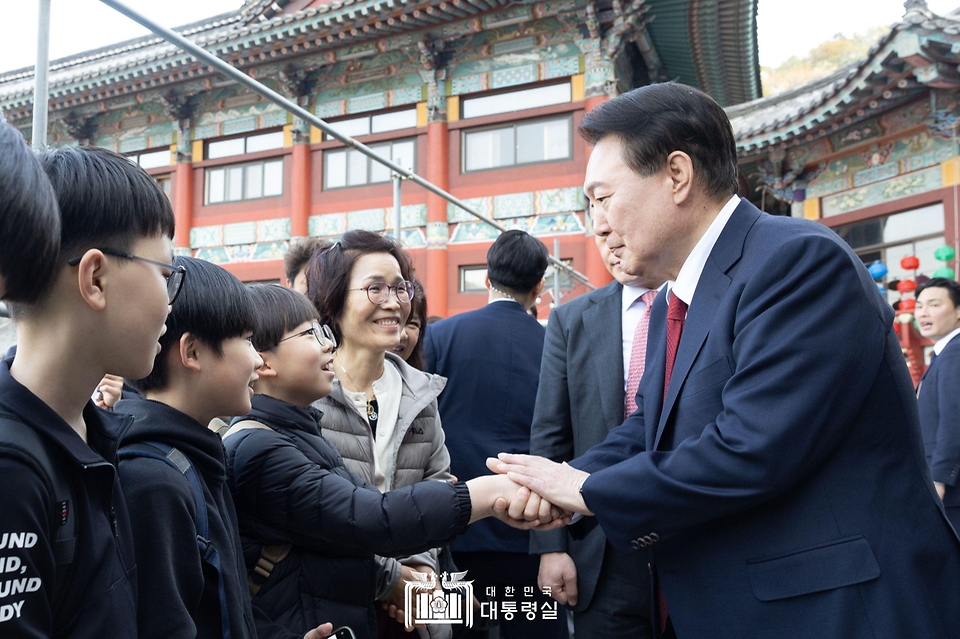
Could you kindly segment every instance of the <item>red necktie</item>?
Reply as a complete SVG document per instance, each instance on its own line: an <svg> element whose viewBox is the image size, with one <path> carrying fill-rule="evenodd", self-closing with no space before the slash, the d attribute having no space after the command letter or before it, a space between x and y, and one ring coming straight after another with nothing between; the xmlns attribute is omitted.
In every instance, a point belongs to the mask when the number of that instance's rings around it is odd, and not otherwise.
<svg viewBox="0 0 960 639"><path fill-rule="evenodd" d="M625 418L637 410L636 397L638 386L644 372L647 341L648 341L648 330L652 304L657 294L655 289L642 294L640 299L645 303L646 307L635 329L629 365L625 398Z"/></svg>
<svg viewBox="0 0 960 639"><path fill-rule="evenodd" d="M671 292L667 315L666 340L666 361L664 383L664 400L665 402L682 333L686 316L688 305ZM669 616L667 604L658 578L657 577L655 590L660 630L661 634L665 632L667 620Z"/></svg>

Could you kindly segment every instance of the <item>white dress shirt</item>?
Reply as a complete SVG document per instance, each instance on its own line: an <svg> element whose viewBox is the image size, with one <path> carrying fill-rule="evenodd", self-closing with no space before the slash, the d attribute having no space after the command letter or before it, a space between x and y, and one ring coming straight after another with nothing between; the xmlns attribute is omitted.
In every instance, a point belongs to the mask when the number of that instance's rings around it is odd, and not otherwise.
<svg viewBox="0 0 960 639"><path fill-rule="evenodd" d="M939 356L947 344L956 336L960 333L960 328L957 328L939 340L935 343L933 349L935 354Z"/></svg>
<svg viewBox="0 0 960 639"><path fill-rule="evenodd" d="M646 309L646 304L641 300L642 295L652 289L643 287L624 285L622 289L621 321L622 331L622 347L624 390L626 392L633 344L636 328Z"/></svg>
<svg viewBox="0 0 960 639"><path fill-rule="evenodd" d="M723 230L733 213L741 201L739 196L734 195L723 207L684 262L670 291L689 306L692 302L699 280L706 262Z"/></svg>

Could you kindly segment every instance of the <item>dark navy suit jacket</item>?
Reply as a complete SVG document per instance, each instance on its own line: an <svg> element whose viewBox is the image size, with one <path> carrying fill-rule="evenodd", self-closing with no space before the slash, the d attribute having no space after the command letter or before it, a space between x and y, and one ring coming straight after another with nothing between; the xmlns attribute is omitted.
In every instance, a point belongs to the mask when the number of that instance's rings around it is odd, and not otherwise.
<svg viewBox="0 0 960 639"><path fill-rule="evenodd" d="M933 481L946 484L944 503L954 527L960 531L960 489L957 485L960 468L960 337L954 337L947 344L931 365L923 377L918 398L920 420L927 461L930 466Z"/></svg>
<svg viewBox="0 0 960 639"><path fill-rule="evenodd" d="M424 341L428 371L447 377L448 383L438 399L439 410L451 459L451 471L461 482L490 473L485 464L486 459L502 452L528 453L530 449L530 429L536 398L545 329L516 302L505 301L492 303L474 311L460 314L428 326ZM528 553L530 533L516 530L495 519L488 519L471 525L466 534L454 541L450 548L456 552L487 551Z"/></svg>
<svg viewBox="0 0 960 639"><path fill-rule="evenodd" d="M539 385L531 435L531 454L543 456L556 461L570 461L604 440L611 429L622 422L624 407L622 337L622 285L616 281L564 304L552 311L547 327ZM566 552L572 557L577 568L578 601L574 611L586 610L595 591L603 561L606 539L600 527L594 527L583 539L572 540L565 529L531 533L531 553Z"/></svg>
<svg viewBox="0 0 960 639"><path fill-rule="evenodd" d="M859 259L829 228L807 221L769 216L742 200L722 232L705 265L688 313L668 394L663 402L666 303L661 293L652 312L646 371L637 395L638 409L600 445L572 463L592 473L583 486L584 498L613 544L649 548L678 636L684 639L766 638L787 639L894 639L956 636L960 621L960 542L949 525L927 470L913 388L892 326L893 314Z"/></svg>

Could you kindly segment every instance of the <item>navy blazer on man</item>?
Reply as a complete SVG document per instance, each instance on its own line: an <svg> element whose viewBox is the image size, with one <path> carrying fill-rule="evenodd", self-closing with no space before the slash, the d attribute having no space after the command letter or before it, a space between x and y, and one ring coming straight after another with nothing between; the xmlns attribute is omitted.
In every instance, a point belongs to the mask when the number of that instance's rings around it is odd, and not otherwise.
<svg viewBox="0 0 960 639"><path fill-rule="evenodd" d="M439 410L451 459L451 472L462 481L490 473L485 464L486 458L505 452L527 453L530 449L530 428L536 399L545 330L518 302L500 300L470 312L460 314L428 326L424 340L428 370L448 378L448 383L438 399ZM494 551L528 553L530 533L514 529L494 518L472 524L465 534L450 545L454 552Z"/></svg>
<svg viewBox="0 0 960 639"><path fill-rule="evenodd" d="M570 461L604 440L611 429L622 422L624 409L622 338L622 285L615 281L558 307L552 311L547 327L529 452L557 461ZM590 604L602 566L606 539L601 528L595 527L582 540L572 540L565 529L531 533L530 553L566 552L572 557L577 568L578 601L574 611L583 610ZM645 575L636 575L641 581Z"/></svg>
<svg viewBox="0 0 960 639"><path fill-rule="evenodd" d="M659 295L652 313L646 371L637 395L638 409L600 445L572 463L592 473L583 486L583 498L614 545L649 548L677 634L682 639L768 638L783 639L895 639L957 636L960 618L960 542L949 525L927 470L913 388L892 326L893 314L859 259L831 229L807 221L768 216L743 200L724 228L705 265L687 315L668 394L663 402L666 296Z"/></svg>
<svg viewBox="0 0 960 639"><path fill-rule="evenodd" d="M960 472L960 338L954 336L935 359L922 379L918 396L919 414L925 452L933 480L945 484L946 488L943 501L949 518L955 529L960 530L960 488L957 483Z"/></svg>

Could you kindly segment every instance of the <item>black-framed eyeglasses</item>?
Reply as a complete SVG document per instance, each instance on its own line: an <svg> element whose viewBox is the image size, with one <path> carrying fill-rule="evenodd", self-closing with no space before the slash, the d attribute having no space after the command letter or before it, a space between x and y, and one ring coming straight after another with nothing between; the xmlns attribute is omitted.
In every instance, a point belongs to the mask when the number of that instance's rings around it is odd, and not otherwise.
<svg viewBox="0 0 960 639"><path fill-rule="evenodd" d="M310 328L280 340L278 344L288 340L296 338L308 334L313 334L317 341L322 347L331 346L332 350L336 352L337 346L337 340L328 325L321 325L317 322L313 322Z"/></svg>
<svg viewBox="0 0 960 639"><path fill-rule="evenodd" d="M109 248L98 248L102 253L116 257L138 261L160 267L171 272L163 276L166 282L168 298L168 305L172 305L180 292L186 272L186 268L181 265L176 265L160 262L126 253ZM80 262L83 256L78 256L67 261L68 266L77 266Z"/></svg>
<svg viewBox="0 0 960 639"><path fill-rule="evenodd" d="M376 305L383 305L388 299L390 291L394 291L399 303L409 303L412 299L416 290L416 286L414 282L405 280L394 286L390 286L383 282L374 282L365 287L352 289L347 289L351 291L365 291L370 302Z"/></svg>

